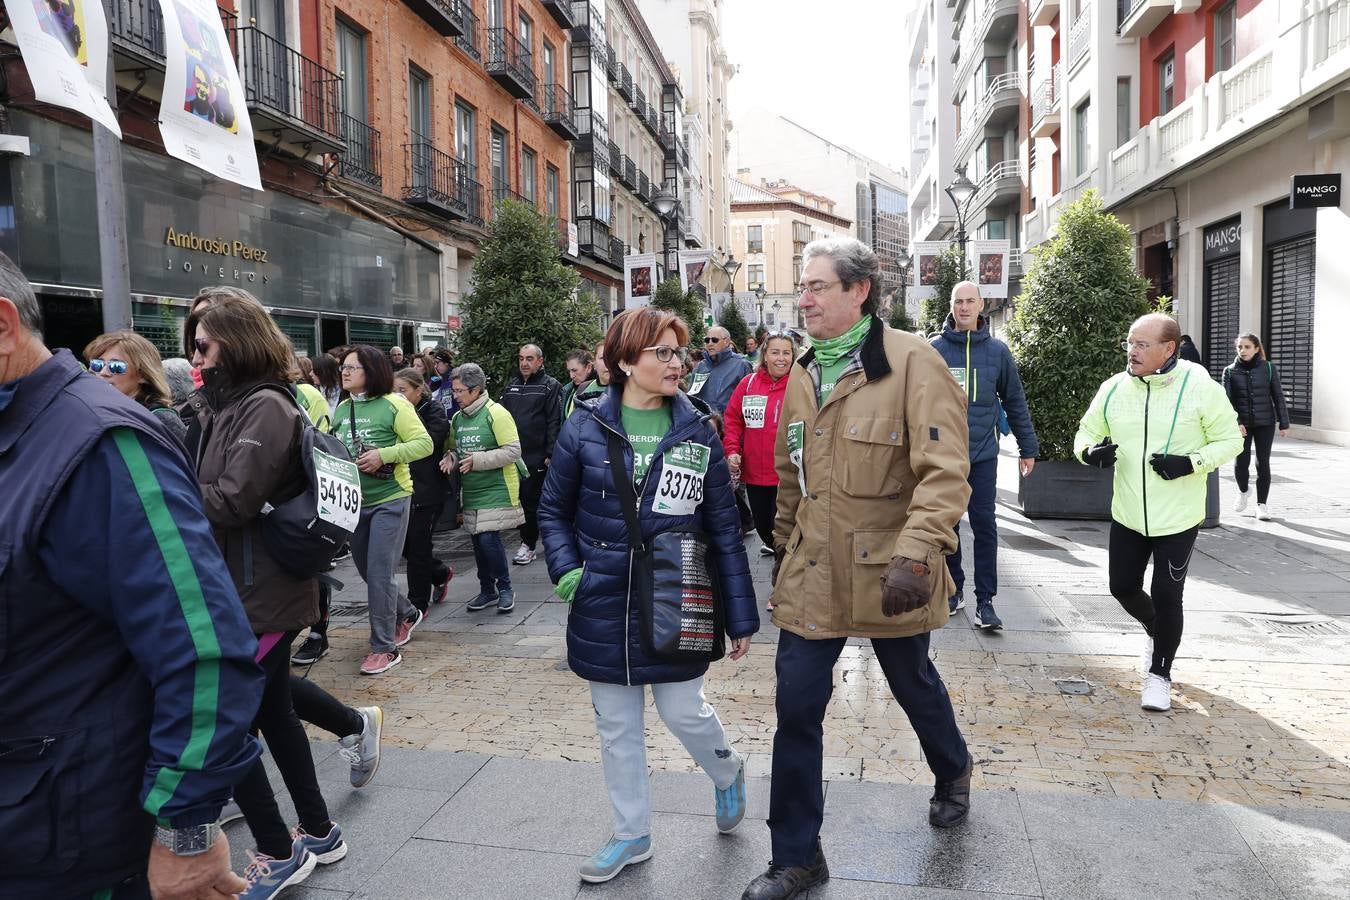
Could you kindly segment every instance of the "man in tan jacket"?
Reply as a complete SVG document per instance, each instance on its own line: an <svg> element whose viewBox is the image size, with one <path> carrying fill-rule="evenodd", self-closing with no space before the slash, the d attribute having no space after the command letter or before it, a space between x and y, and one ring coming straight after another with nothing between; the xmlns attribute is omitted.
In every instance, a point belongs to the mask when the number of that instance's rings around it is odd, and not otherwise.
<svg viewBox="0 0 1350 900"><path fill-rule="evenodd" d="M919 337L886 327L876 314L880 270L876 254L855 239L815 240L806 247L799 305L814 346L791 370L775 449L779 483L774 541L776 554L773 622L781 629L776 661L776 728L769 823L773 850L770 868L747 887L743 900L794 898L829 877L819 837L824 805L822 786L823 717L832 692L832 671L848 637L868 637L893 694L909 718L937 781L928 816L932 826L949 827L968 814L971 761L943 682L928 656L930 632L948 621L947 599L954 589L944 558L955 549L955 528L970 496L967 416L964 396L939 355Z"/></svg>

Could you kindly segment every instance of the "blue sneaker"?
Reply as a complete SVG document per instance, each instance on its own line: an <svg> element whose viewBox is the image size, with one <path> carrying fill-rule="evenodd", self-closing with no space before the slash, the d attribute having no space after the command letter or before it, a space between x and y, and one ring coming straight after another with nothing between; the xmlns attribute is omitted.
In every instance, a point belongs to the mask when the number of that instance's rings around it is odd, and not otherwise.
<svg viewBox="0 0 1350 900"><path fill-rule="evenodd" d="M308 834L298 827L292 831L295 847L299 847L313 855L318 864L325 865L335 863L347 855L348 847L342 837L340 827L334 821L327 836L320 838Z"/></svg>
<svg viewBox="0 0 1350 900"><path fill-rule="evenodd" d="M497 612L500 614L508 613L513 610L515 602L515 593L513 589L509 588L505 588L500 591L498 598Z"/></svg>
<svg viewBox="0 0 1350 900"><path fill-rule="evenodd" d="M959 590L949 598L949 616L954 615L959 610L965 607L965 603L963 593Z"/></svg>
<svg viewBox="0 0 1350 900"><path fill-rule="evenodd" d="M983 630L1000 630L1004 624L994 610L991 600L977 600L977 627Z"/></svg>
<svg viewBox="0 0 1350 900"><path fill-rule="evenodd" d="M498 602L498 596L494 593L482 592L467 603L467 611L480 611L494 605Z"/></svg>
<svg viewBox="0 0 1350 900"><path fill-rule="evenodd" d="M649 835L634 839L624 840L612 837L607 844L580 867L579 872L581 879L589 883L600 883L610 881L628 864L641 862L650 858L652 854L651 839Z"/></svg>
<svg viewBox="0 0 1350 900"><path fill-rule="evenodd" d="M287 888L300 884L308 878L317 864L317 859L296 842L290 858L282 860L273 858L250 851L249 855L250 861L243 875L247 888L238 895L239 900L271 900Z"/></svg>
<svg viewBox="0 0 1350 900"><path fill-rule="evenodd" d="M744 818L747 806L747 799L744 772L744 762L732 784L725 789L715 789L717 827L719 832L725 834L734 830Z"/></svg>

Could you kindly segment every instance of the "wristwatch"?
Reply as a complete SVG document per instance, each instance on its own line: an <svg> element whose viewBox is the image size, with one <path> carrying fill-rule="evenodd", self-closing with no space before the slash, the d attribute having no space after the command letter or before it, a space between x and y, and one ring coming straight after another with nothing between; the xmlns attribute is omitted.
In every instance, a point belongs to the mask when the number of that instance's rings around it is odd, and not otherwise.
<svg viewBox="0 0 1350 900"><path fill-rule="evenodd" d="M177 828L156 827L155 838L157 842L179 856L195 856L208 851L222 832L218 823L207 823L209 824Z"/></svg>

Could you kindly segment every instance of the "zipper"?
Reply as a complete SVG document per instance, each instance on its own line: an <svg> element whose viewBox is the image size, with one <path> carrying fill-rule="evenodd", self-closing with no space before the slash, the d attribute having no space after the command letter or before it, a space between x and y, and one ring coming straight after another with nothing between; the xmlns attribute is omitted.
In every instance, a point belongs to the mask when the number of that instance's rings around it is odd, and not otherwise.
<svg viewBox="0 0 1350 900"><path fill-rule="evenodd" d="M1141 472L1142 478L1141 483L1143 516L1144 522L1144 533L1146 537L1150 536L1149 532L1147 502L1148 440L1149 410L1149 403L1151 396L1151 383L1145 380L1146 390L1146 398L1144 414L1143 446L1141 454Z"/></svg>
<svg viewBox="0 0 1350 900"><path fill-rule="evenodd" d="M966 351L966 390L968 401L972 399L971 394L971 379L970 356L971 332L967 330Z"/></svg>

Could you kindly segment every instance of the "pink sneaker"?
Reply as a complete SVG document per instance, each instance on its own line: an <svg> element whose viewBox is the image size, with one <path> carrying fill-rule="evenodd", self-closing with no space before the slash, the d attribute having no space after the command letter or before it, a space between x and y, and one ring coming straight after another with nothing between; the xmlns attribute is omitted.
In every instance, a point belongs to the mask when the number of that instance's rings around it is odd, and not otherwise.
<svg viewBox="0 0 1350 900"><path fill-rule="evenodd" d="M370 653L361 664L360 671L362 675L374 675L382 673L398 665L402 662L401 654L395 652Z"/></svg>
<svg viewBox="0 0 1350 900"><path fill-rule="evenodd" d="M395 642L396 647L401 647L405 645L410 641L413 630L419 625L423 618L423 612L414 608L414 613L413 618L402 620L396 625Z"/></svg>

